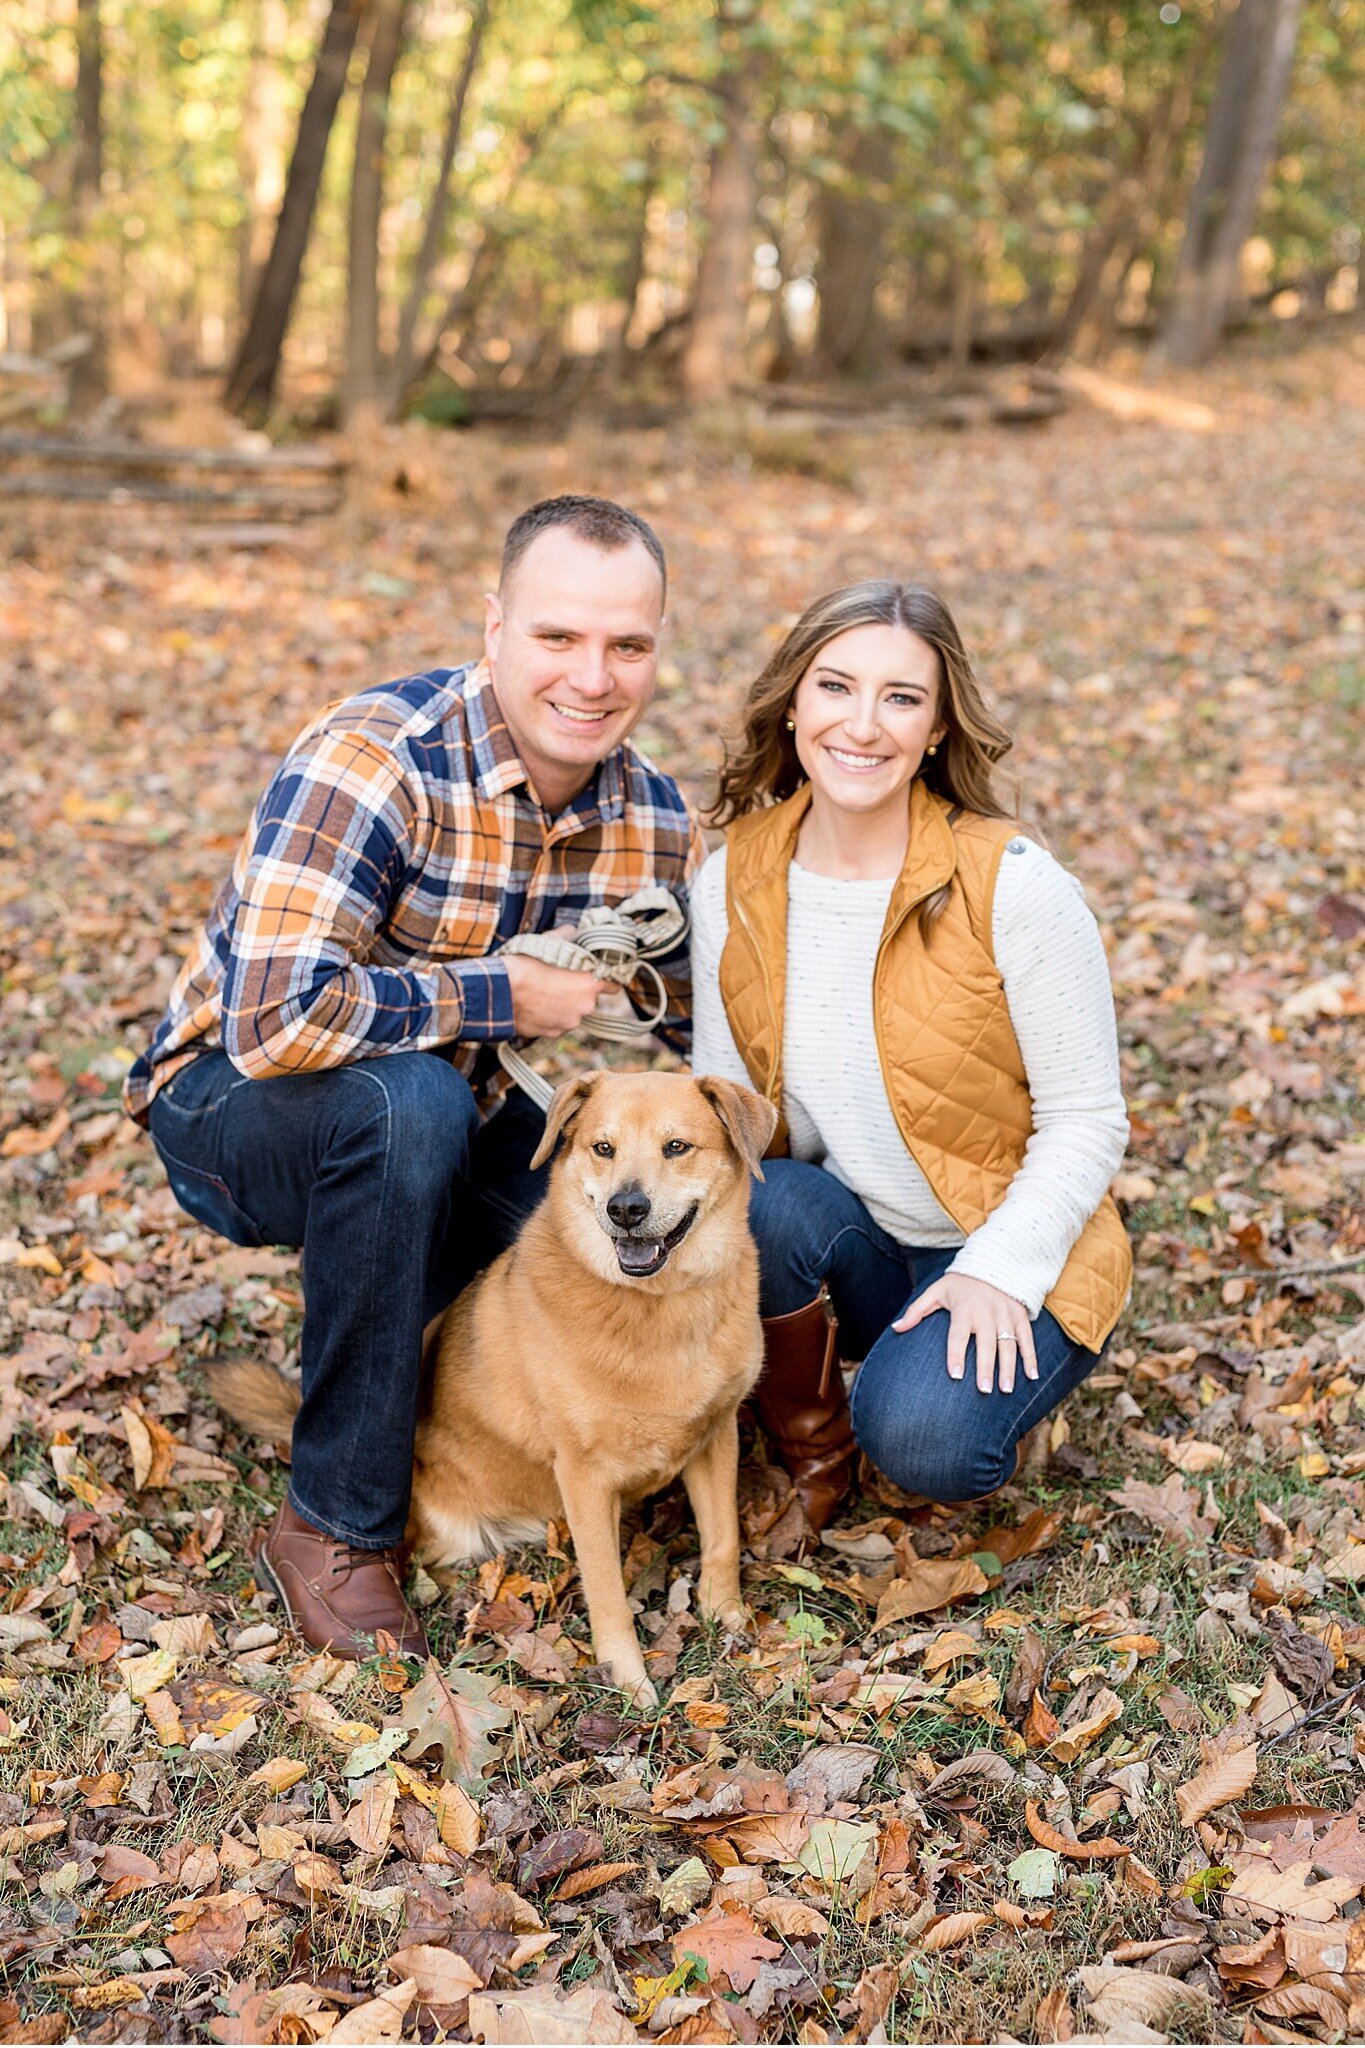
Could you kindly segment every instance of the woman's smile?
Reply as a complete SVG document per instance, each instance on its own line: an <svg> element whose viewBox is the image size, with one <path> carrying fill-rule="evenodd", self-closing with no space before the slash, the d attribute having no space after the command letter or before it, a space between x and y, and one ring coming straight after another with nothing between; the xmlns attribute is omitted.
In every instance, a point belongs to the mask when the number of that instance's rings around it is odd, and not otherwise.
<svg viewBox="0 0 1365 2048"><path fill-rule="evenodd" d="M825 742L824 750L838 766L849 772L863 774L884 766L891 756L885 754L859 753Z"/></svg>

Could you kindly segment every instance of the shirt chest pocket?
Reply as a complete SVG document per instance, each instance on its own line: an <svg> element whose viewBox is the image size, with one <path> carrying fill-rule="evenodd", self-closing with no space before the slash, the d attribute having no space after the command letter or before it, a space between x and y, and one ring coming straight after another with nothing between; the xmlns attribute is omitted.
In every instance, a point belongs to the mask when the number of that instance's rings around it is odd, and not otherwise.
<svg viewBox="0 0 1365 2048"><path fill-rule="evenodd" d="M470 861L454 866L445 877L428 870L409 876L390 909L377 950L392 956L440 962L481 957L493 951L499 942L498 921L503 886L493 863Z"/></svg>

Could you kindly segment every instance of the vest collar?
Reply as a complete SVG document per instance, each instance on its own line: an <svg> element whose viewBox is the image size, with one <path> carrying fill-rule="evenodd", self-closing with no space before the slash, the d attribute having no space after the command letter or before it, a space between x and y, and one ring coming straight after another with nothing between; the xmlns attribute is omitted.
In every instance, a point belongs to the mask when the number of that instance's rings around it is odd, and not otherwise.
<svg viewBox="0 0 1365 2048"><path fill-rule="evenodd" d="M916 777L910 788L910 826L906 860L892 892L885 931L888 935L914 907L951 880L957 866L957 851L948 802ZM742 877L735 877L744 892L758 887L780 870L783 876L795 854L800 829L810 805L812 791L808 782L772 810L752 813L747 821L748 857L744 859Z"/></svg>

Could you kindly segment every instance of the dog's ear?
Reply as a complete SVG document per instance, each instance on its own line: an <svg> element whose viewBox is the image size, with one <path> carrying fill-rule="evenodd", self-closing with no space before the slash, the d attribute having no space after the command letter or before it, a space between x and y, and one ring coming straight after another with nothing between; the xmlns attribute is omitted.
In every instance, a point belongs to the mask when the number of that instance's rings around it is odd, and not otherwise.
<svg viewBox="0 0 1365 2048"><path fill-rule="evenodd" d="M560 1137L578 1115L599 1078L595 1073L576 1077L560 1085L553 1097L547 1111L545 1132L530 1162L531 1168L539 1167L551 1156Z"/></svg>
<svg viewBox="0 0 1365 2048"><path fill-rule="evenodd" d="M750 1174L762 1181L761 1161L774 1135L778 1121L778 1112L773 1104L750 1088L719 1077L698 1077L697 1085L722 1124Z"/></svg>

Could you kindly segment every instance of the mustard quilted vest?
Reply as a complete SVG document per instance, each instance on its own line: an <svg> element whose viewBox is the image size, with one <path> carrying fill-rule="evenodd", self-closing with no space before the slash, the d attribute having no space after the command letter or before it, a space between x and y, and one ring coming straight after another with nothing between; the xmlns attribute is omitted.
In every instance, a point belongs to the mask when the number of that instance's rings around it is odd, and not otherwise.
<svg viewBox="0 0 1365 2048"><path fill-rule="evenodd" d="M906 863L893 891L874 969L874 1027L886 1090L901 1134L941 1206L965 1234L971 1234L998 1205L1020 1165L1033 1126L1030 1094L992 946L992 905L1000 857L1014 830L1009 821L957 811L917 779L911 788L911 829ZM780 805L748 814L730 826L727 837L728 934L720 966L721 992L732 1031L755 1087L781 1109L787 939L787 873L810 794L805 786ZM1046 1304L1072 1340L1097 1353L1113 1329L1127 1299L1132 1269L1131 1249L1115 1204L1107 1194L1081 1233ZM950 893L926 944L914 911L944 884Z"/></svg>

